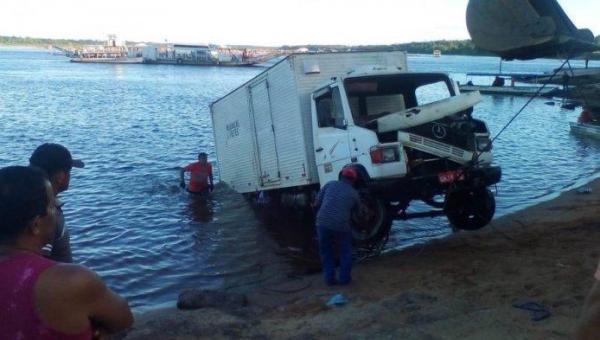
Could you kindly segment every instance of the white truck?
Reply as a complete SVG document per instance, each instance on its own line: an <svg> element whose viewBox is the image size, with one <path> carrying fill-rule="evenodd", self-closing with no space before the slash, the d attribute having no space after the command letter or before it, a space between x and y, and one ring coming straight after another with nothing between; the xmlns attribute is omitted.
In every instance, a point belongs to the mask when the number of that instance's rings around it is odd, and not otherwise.
<svg viewBox="0 0 600 340"><path fill-rule="evenodd" d="M400 51L299 54L289 55L235 90L211 104L211 109L220 179L238 192L250 197L267 196L273 203L307 207L323 184L338 178L338 174L345 165L355 167L361 176L358 185L362 200L361 210L353 216L353 233L356 243L367 246L378 242L388 235L392 220L445 214L456 228L473 230L485 226L495 213L495 198L487 187L498 182L501 176L500 168L492 165L490 134L485 123L472 117L473 106L481 100L479 92L460 94L456 84L444 73L408 73L406 53ZM434 208L430 211L409 214L406 210L412 200L421 200Z"/></svg>

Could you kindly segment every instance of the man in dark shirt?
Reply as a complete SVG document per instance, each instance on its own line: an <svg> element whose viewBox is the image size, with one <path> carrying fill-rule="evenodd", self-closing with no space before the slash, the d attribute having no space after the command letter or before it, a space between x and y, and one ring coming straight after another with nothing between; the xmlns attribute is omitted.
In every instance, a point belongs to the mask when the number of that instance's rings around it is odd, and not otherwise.
<svg viewBox="0 0 600 340"><path fill-rule="evenodd" d="M70 172L73 167L83 168L84 164L81 160L73 159L68 149L61 145L50 143L46 143L36 148L30 158L30 165L44 170L50 180L52 187L55 196L68 189L70 182ZM57 224L56 231L51 250L48 256L52 260L65 263L72 263L72 257L69 232L65 225L64 216L62 210L62 204L56 199L57 217Z"/></svg>
<svg viewBox="0 0 600 340"><path fill-rule="evenodd" d="M325 281L327 285L332 285L338 283L342 285L349 284L351 280L352 258L352 235L350 223L351 214L353 210L358 208L360 203L359 193L352 187L358 177L356 170L347 166L340 172L340 180L327 183L321 190L318 195L315 202L315 206L318 210L316 220L316 225L319 243L319 249ZM333 247L334 240L338 245L339 251L340 265L339 280L336 280L335 273Z"/></svg>

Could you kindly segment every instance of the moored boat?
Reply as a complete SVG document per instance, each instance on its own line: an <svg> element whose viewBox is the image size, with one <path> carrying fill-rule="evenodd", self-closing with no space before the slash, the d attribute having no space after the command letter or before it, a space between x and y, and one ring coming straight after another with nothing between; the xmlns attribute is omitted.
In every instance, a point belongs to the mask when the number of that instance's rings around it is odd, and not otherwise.
<svg viewBox="0 0 600 340"><path fill-rule="evenodd" d="M491 95L530 96L552 97L559 94L560 88L556 86L528 85L517 85L518 81L514 74L506 73L499 73L475 72L473 73L467 73L467 79L472 79L480 77L484 80L478 81L480 82L487 81L489 85L473 84L473 80L469 80L466 84L460 84L459 88L461 92L467 92L478 91L482 94ZM493 83L489 83L493 77ZM507 81L511 83L507 85Z"/></svg>
<svg viewBox="0 0 600 340"><path fill-rule="evenodd" d="M600 139L600 124L585 123L575 122L570 122L570 129L572 133L598 138Z"/></svg>

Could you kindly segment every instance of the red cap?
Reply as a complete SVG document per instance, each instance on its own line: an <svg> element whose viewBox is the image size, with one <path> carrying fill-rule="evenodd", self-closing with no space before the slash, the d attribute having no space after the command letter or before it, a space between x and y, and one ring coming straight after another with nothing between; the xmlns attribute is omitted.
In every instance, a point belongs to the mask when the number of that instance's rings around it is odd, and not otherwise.
<svg viewBox="0 0 600 340"><path fill-rule="evenodd" d="M355 169L351 167L346 167L341 170L341 176L348 178L354 181L357 180L358 176L358 175Z"/></svg>

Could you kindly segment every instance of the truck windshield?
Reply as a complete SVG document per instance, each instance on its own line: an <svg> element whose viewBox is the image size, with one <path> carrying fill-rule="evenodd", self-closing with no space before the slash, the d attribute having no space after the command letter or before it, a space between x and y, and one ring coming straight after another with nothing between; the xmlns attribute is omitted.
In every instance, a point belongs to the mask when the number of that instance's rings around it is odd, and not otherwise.
<svg viewBox="0 0 600 340"><path fill-rule="evenodd" d="M450 79L447 75L438 73L420 73L416 74L407 73L403 74L357 77L345 79L344 84L353 118L356 125L363 125L372 120L393 112L401 111L413 107L420 106L455 95Z"/></svg>

